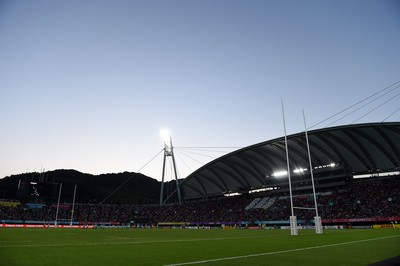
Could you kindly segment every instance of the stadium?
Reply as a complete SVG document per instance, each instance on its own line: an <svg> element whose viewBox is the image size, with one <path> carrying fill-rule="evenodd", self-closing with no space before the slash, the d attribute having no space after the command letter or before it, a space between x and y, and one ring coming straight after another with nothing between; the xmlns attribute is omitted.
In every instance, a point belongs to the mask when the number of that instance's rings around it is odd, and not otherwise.
<svg viewBox="0 0 400 266"><path fill-rule="evenodd" d="M192 264L237 265L245 263L260 265L265 257L283 265L290 265L297 260L304 260L304 265L315 264L338 265L360 265L369 264L398 256L399 232L400 210L400 122L361 124L320 129L286 136L245 147L218 158L198 169L182 180L176 180L176 185L170 195L161 192L160 204L127 204L55 202L59 186L45 182L30 184L30 192L48 191L34 201L24 200L4 200L0 202L1 240L2 257L7 258L7 265L22 265L21 251L36 257L41 249L58 248L57 254L70 261L75 260L65 254L69 248L75 254L80 254L78 250L86 250L80 256L97 256L99 249L110 248L113 253L103 252L113 259L121 259L120 265L128 265L133 260L139 265L183 265ZM139 245L149 245L150 250L156 249L161 251L154 259L146 250L139 254L127 252L127 248L139 249ZM343 259L326 255L322 250L327 250L344 253ZM289 217L296 216L296 236L290 234L291 225ZM321 217L323 231L315 233L315 219ZM267 237L276 237L277 241L267 241L272 247L260 249L265 243ZM315 248L326 258L317 255L303 258ZM362 255L351 257L349 250L358 253L369 252L370 256ZM176 251L168 253L162 243L173 246ZM166 147L164 156L172 156L173 147ZM106 265L111 262L103 259L95 265ZM31 234L46 235L37 246L35 241L42 237ZM227 250L222 250L216 243L228 246ZM289 259L282 259L280 255L286 253ZM389 261L387 265L394 265L398 260ZM73 239L63 239L68 233ZM65 265L65 261L59 261L57 265ZM383 248L375 247L378 242ZM208 252L194 252L203 249ZM164 203L163 197L169 198ZM98 230L83 230L91 228Z"/></svg>
<svg viewBox="0 0 400 266"><path fill-rule="evenodd" d="M400 1L390 0L317 1L243 0L178 0L14 1L0 0L0 125L0 266L70 266L149 265L153 266L192 265L285 265L307 266L400 265L400 15ZM163 131L163 143L158 133L164 126L174 131L174 146L170 133Z"/></svg>

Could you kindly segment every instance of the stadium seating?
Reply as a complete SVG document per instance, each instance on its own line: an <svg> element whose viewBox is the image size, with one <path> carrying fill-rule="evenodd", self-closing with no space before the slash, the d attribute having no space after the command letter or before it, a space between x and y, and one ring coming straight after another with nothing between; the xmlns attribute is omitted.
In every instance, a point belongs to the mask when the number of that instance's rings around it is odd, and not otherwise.
<svg viewBox="0 0 400 266"><path fill-rule="evenodd" d="M213 223L235 223L261 221L285 221L291 215L290 202L288 195L277 192L269 192L268 197L264 194L255 195L250 194L232 197L226 197L205 201L198 201L188 202L182 205L167 205L163 206L137 205L87 204L75 204L74 221L85 224L92 223L104 223L108 222L119 223L147 223L156 224L160 222L187 222L200 224ZM387 178L380 178L365 180L355 180L344 187L331 188L327 191L320 191L317 198L319 214L324 219L355 218L386 217L400 217L400 176L394 176ZM57 204L31 204L27 203L15 204L5 204L0 201L0 223L16 221L22 223L32 222L51 223L55 221ZM307 208L314 208L314 198L309 192L293 195L293 205ZM58 214L58 220L70 220L72 204L63 202L59 207ZM302 209L295 209L295 214L299 220L311 221L315 215L314 210Z"/></svg>

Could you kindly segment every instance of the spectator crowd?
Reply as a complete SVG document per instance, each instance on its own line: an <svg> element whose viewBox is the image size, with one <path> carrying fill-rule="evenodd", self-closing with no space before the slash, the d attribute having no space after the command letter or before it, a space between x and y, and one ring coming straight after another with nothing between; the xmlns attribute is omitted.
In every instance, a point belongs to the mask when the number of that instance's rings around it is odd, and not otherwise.
<svg viewBox="0 0 400 266"><path fill-rule="evenodd" d="M136 205L74 204L73 220L82 223L104 223L108 222L119 223L128 223L132 222L139 223L156 224L162 222L186 222L202 224L211 223L240 223L244 221L276 221L287 220L291 213L290 199L287 195L277 192L264 192L264 194L250 194L216 199L187 202L181 205L166 205L162 206ZM354 181L345 187L334 188L324 193L318 193L317 199L319 215L324 219L357 218L390 217L400 216L400 177L392 177L390 178ZM4 204L0 200L0 222L11 221L20 221L24 222L35 221L41 221L45 223L55 222L56 216L60 220L67 220L71 218L72 212L72 204L68 203L59 204L58 209L56 203L31 205L27 203ZM295 214L298 220L311 221L315 215L313 195L308 193L293 195L293 205L301 208L295 208ZM258 197L268 197L272 199L270 206L262 208L247 207Z"/></svg>

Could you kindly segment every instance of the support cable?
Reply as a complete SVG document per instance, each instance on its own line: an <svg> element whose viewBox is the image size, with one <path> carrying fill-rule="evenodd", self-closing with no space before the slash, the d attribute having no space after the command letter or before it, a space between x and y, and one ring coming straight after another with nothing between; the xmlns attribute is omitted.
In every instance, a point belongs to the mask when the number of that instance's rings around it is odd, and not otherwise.
<svg viewBox="0 0 400 266"><path fill-rule="evenodd" d="M352 108L369 99L394 86L400 83L400 80L390 85L375 93L369 96L354 104L349 107L346 108L341 111L336 113L321 121L308 128L309 129L311 129L325 122L338 115L343 113Z"/></svg>
<svg viewBox="0 0 400 266"><path fill-rule="evenodd" d="M210 158L214 159L219 157L217 157L213 156L199 153L191 151L181 151L181 153L186 155L186 153L189 153L194 155L198 155L204 157Z"/></svg>
<svg viewBox="0 0 400 266"><path fill-rule="evenodd" d="M135 175L140 174L140 171L156 158L160 153L164 151L164 149L161 150L161 151L157 153L154 157L140 168L137 172L133 174L126 180L114 190L106 197L99 203L102 204L103 204L104 200L105 201L121 188L132 179Z"/></svg>
<svg viewBox="0 0 400 266"><path fill-rule="evenodd" d="M235 149L244 148L242 147L174 147L176 150L176 148L181 149L218 149L216 148L225 149Z"/></svg>
<svg viewBox="0 0 400 266"><path fill-rule="evenodd" d="M400 87L400 86L398 86L385 93L370 101L357 108L351 112L334 121L326 126L327 127L328 127L333 124L342 119L354 113L364 107L379 99L384 96L396 89Z"/></svg>
<svg viewBox="0 0 400 266"><path fill-rule="evenodd" d="M353 124L369 114L374 111L388 102L392 100L398 96L400 95L400 93L397 94L391 98L387 100L373 109L368 112L359 118L355 120L351 123L349 124Z"/></svg>
<svg viewBox="0 0 400 266"><path fill-rule="evenodd" d="M400 110L400 107L397 109L383 120L380 122L384 122L393 115Z"/></svg>
<svg viewBox="0 0 400 266"><path fill-rule="evenodd" d="M177 158L181 161L183 165L185 165L186 168L191 172L192 172L192 170L189 166L185 161L185 160L182 159L180 155L181 154L176 154Z"/></svg>
<svg viewBox="0 0 400 266"><path fill-rule="evenodd" d="M181 153L182 155L200 164L204 165L204 163L199 160L192 157L184 153Z"/></svg>

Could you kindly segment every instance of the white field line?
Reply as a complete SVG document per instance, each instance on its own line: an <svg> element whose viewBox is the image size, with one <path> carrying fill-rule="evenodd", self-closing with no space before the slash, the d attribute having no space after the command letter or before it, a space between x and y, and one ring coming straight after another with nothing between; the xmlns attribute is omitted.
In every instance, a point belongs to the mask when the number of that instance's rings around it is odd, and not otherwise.
<svg viewBox="0 0 400 266"><path fill-rule="evenodd" d="M78 243L65 243L43 244L36 244L14 245L5 245L0 243L0 248L23 248L30 247L28 248L43 247L53 247L76 246L89 246L112 245L118 245L141 244L164 243L192 242L203 241L208 241L231 240L243 239L266 238L270 238L275 236L255 236L257 237L252 236L252 237L220 238L214 238L192 239L171 240L143 241L135 241L113 242L100 242Z"/></svg>
<svg viewBox="0 0 400 266"><path fill-rule="evenodd" d="M10 243L10 242L15 243L30 243L34 241L31 240L0 240L0 246L1 244L1 243L5 242Z"/></svg>
<svg viewBox="0 0 400 266"><path fill-rule="evenodd" d="M345 242L333 244L331 244L316 246L301 248L286 250L285 250L263 253L252 254L246 255L229 257L198 261L186 262L174 264L169 264L163 266L178 266L185 265L204 264L214 262L232 260L248 258L254 257L265 256L284 253L297 252L307 250L324 248L337 246L346 245L364 242L379 240L391 238L400 237L400 235L395 235L397 236L391 236L376 238L361 240Z"/></svg>
<svg viewBox="0 0 400 266"><path fill-rule="evenodd" d="M109 240L133 240L136 238L130 237L124 237L114 236L110 236L106 239Z"/></svg>

